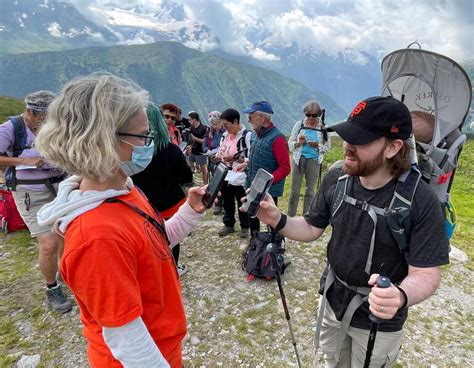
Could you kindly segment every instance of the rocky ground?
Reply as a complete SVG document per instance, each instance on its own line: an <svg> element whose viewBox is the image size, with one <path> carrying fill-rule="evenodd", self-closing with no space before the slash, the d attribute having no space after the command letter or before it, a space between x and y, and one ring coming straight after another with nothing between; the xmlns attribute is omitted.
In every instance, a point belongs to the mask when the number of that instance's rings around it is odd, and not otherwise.
<svg viewBox="0 0 474 368"><path fill-rule="evenodd" d="M217 231L222 226L219 217L208 214L206 218L182 245L182 262L189 267L189 273L182 278L182 287L188 322L188 334L184 342L184 361L186 367L297 367L295 355L276 282L258 280L248 283L241 267L241 250L247 242L239 238L237 233L222 239L217 236ZM19 232L0 238L0 367L80 367L87 366L84 344L76 306L69 314L60 315L47 309L36 260L36 248L26 232ZM467 256L453 247L451 265L444 268L442 286L430 300L412 308L406 330L405 340L397 367L474 367L473 338L473 275L466 269ZM328 239L326 234L321 240L311 243L287 242L286 259L292 262L283 276L283 282L297 344L303 367L322 367L320 354L315 355L313 346L314 338L318 280L324 265L324 245Z"/></svg>

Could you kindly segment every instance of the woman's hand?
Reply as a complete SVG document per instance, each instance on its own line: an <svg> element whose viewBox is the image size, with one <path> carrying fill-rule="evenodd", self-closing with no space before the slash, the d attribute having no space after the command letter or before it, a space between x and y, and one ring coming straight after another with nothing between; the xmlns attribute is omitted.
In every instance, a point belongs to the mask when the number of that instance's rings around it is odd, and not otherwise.
<svg viewBox="0 0 474 368"><path fill-rule="evenodd" d="M40 167L44 165L44 159L40 157L27 157L25 158L21 158L21 164L27 166L33 166Z"/></svg>
<svg viewBox="0 0 474 368"><path fill-rule="evenodd" d="M188 203L195 212L200 213L204 213L206 210L206 208L202 201L203 196L206 192L207 184L206 186L200 187L193 187L189 189L188 194L187 201Z"/></svg>
<svg viewBox="0 0 474 368"><path fill-rule="evenodd" d="M233 170L235 172L241 172L245 171L248 165L247 162L242 162L244 163L241 163L234 167Z"/></svg>

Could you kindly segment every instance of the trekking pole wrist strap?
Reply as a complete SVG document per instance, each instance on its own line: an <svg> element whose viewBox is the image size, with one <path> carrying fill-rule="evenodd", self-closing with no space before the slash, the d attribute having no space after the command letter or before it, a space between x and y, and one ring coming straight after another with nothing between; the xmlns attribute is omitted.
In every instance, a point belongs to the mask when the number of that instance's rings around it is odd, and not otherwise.
<svg viewBox="0 0 474 368"><path fill-rule="evenodd" d="M402 305L400 306L398 310L401 310L406 308L408 303L408 300L406 292L400 287L396 285L395 285L396 287L400 292L403 296L404 297L404 301Z"/></svg>
<svg viewBox="0 0 474 368"><path fill-rule="evenodd" d="M287 220L287 215L283 213L281 213L281 216L279 221L275 227L274 230L275 234L276 233L280 231L286 226Z"/></svg>

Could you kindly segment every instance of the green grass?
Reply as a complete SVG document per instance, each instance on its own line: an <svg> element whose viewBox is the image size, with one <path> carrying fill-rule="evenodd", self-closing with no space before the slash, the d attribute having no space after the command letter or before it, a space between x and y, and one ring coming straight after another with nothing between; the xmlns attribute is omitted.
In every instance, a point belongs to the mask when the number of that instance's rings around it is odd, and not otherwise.
<svg viewBox="0 0 474 368"><path fill-rule="evenodd" d="M12 97L0 96L0 124L6 121L8 117L18 115L23 112L25 106L23 101Z"/></svg>
<svg viewBox="0 0 474 368"><path fill-rule="evenodd" d="M457 226L451 242L467 254L469 259L467 266L472 272L474 269L474 250L472 246L474 238L474 148L474 140L468 140L465 145L462 152L455 175L454 182L451 191L451 199L455 207L457 215Z"/></svg>

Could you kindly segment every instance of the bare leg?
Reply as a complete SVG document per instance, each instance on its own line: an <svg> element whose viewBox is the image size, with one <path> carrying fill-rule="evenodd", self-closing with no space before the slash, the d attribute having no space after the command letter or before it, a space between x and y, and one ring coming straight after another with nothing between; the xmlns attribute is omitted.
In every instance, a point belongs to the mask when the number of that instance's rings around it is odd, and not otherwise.
<svg viewBox="0 0 474 368"><path fill-rule="evenodd" d="M63 241L57 234L51 233L46 233L37 236L36 238L38 242L39 250L39 267L42 274L47 284L54 284L56 280L56 273L58 269L58 258L60 251L62 256Z"/></svg>

